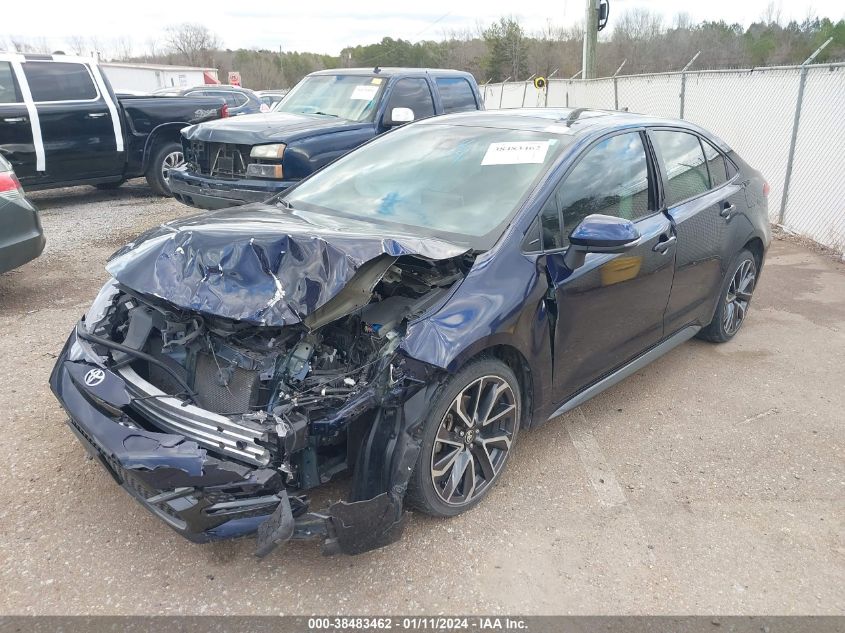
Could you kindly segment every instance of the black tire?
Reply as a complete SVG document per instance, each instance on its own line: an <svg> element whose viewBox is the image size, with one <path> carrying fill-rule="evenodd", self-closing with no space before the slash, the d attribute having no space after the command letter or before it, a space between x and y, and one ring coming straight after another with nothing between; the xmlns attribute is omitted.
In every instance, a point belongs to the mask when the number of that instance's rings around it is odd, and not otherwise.
<svg viewBox="0 0 845 633"><path fill-rule="evenodd" d="M712 321L697 334L698 338L716 343L723 343L732 339L740 329L745 320L756 283L757 271L757 263L752 253L744 249L735 257L719 290L719 299ZM750 275L750 285L746 285Z"/></svg>
<svg viewBox="0 0 845 633"><path fill-rule="evenodd" d="M421 450L409 484L406 500L410 506L432 516L443 517L455 516L473 507L484 498L503 472L517 436L522 412L521 397L518 380L510 368L499 360L485 357L469 364L446 382L435 395L425 421L421 428ZM464 404L461 408L463 415L469 414L474 424L469 426L460 422L461 418L453 408L459 395ZM453 466L443 475L436 475L450 460ZM481 417L494 419L482 426ZM476 406L480 399L484 401L482 407ZM443 482L442 486L434 482L436 478ZM453 478L458 484L449 485Z"/></svg>
<svg viewBox="0 0 845 633"><path fill-rule="evenodd" d="M100 183L93 186L99 190L103 190L105 191L114 190L122 186L126 181L124 180L119 180L119 181Z"/></svg>
<svg viewBox="0 0 845 633"><path fill-rule="evenodd" d="M145 174L146 179L150 187L156 194L167 197L171 197L172 195L168 182L164 174L165 166L165 162L175 155L179 156L182 163L182 147L180 143L170 141L166 141L158 144L153 148L149 165Z"/></svg>

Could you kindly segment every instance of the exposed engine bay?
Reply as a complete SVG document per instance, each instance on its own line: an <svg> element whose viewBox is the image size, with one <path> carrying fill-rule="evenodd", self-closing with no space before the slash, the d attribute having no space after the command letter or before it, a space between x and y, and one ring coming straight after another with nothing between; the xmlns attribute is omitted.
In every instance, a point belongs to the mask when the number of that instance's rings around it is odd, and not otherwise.
<svg viewBox="0 0 845 633"><path fill-rule="evenodd" d="M473 263L470 255L436 261L414 256L383 258L372 276L375 285L349 283L347 296L339 296L323 308L324 324L312 319L282 327L268 327L188 310L119 285L94 322L85 323L86 338L108 367L124 379L132 401L128 423L148 430L182 434L216 457L279 470L288 489L301 490L316 486L353 466L362 436L385 392L396 382L394 358L406 324L446 297L451 287L464 277Z"/></svg>

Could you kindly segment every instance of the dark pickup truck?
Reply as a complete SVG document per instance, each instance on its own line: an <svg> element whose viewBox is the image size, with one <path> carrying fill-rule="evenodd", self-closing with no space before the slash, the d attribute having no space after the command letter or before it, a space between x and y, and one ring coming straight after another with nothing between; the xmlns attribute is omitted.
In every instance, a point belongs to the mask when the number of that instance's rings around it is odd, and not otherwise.
<svg viewBox="0 0 845 633"><path fill-rule="evenodd" d="M168 172L183 162L179 130L188 125L227 116L227 107L222 99L215 97L116 96L106 77L93 60L61 55L8 54L0 52L0 154L11 163L21 183L29 190L88 184L104 188L116 187L129 178L145 176L154 192L170 196Z"/></svg>
<svg viewBox="0 0 845 633"><path fill-rule="evenodd" d="M208 210L268 199L332 161L376 136L404 123L432 116L461 111L483 109L482 99L472 74L452 70L400 68L320 70L307 76L289 92L271 113L246 116L192 126L181 132L186 165L171 172L171 187L175 198L187 204Z"/></svg>

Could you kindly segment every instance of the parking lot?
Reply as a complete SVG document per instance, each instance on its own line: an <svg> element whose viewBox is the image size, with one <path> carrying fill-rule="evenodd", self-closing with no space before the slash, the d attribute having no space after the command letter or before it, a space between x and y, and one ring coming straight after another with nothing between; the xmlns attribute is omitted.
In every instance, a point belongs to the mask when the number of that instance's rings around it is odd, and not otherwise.
<svg viewBox="0 0 845 633"><path fill-rule="evenodd" d="M504 479L479 507L450 521L413 515L400 543L356 557L322 557L315 543L292 542L260 561L253 557L253 540L196 546L178 536L121 490L98 463L86 459L46 381L67 334L107 276L103 264L110 253L144 229L194 211L171 199L154 198L140 181L111 192L82 187L32 194L41 211L48 245L41 259L0 277L0 418L2 425L0 493L0 612L8 614L194 614L427 613L596 614L600 613L843 614L845 577L845 454L845 265L788 241L774 240L746 327L734 341L720 347L695 340L684 345L578 409L521 437ZM343 481L327 492L342 495Z"/></svg>

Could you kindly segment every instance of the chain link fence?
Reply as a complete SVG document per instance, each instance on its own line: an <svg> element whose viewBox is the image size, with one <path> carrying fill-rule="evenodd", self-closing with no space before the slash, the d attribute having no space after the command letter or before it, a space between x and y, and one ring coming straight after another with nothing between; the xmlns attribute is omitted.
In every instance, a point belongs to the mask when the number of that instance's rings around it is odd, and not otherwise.
<svg viewBox="0 0 845 633"><path fill-rule="evenodd" d="M537 90L531 81L484 85L482 89L487 109L522 107L582 107L623 110L670 118L682 118L698 124L721 137L747 161L762 172L771 186L769 208L771 220L789 230L845 254L845 63L737 70L697 71L613 77L591 80L550 80L547 90Z"/></svg>

